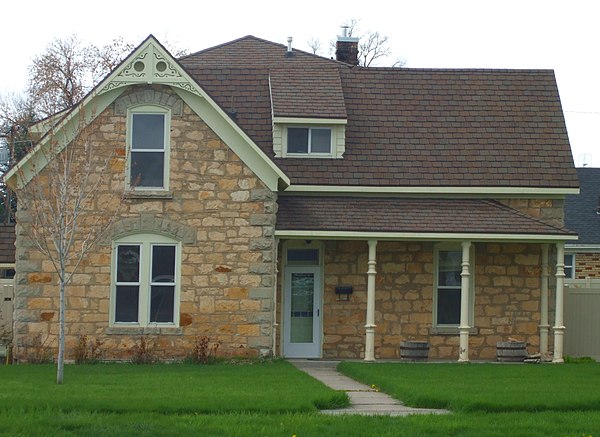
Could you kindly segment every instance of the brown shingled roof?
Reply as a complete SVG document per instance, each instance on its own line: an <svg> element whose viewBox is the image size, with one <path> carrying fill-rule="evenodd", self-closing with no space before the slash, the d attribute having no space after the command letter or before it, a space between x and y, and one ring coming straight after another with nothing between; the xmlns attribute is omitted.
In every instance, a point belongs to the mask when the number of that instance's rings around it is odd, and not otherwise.
<svg viewBox="0 0 600 437"><path fill-rule="evenodd" d="M0 263L15 263L15 224L0 224Z"/></svg>
<svg viewBox="0 0 600 437"><path fill-rule="evenodd" d="M276 230L301 230L409 233L531 234L542 235L577 235L567 229L555 227L513 209L493 200L469 199L426 199L381 197L377 198L296 196L279 196Z"/></svg>
<svg viewBox="0 0 600 437"><path fill-rule="evenodd" d="M295 50L293 56L285 57L286 46L251 37L243 38L180 59L189 74L226 110L235 109L237 123L295 184L359 186L464 186L556 188L576 188L578 184L554 74L549 70L442 70L426 69L352 68L345 64ZM341 115L341 97L347 114L345 154L343 159L274 158L272 148L272 113L315 117ZM269 87L269 74L277 85L272 108ZM331 72L331 88L321 86L325 72ZM292 82L301 78L296 88L285 85L285 71ZM320 94L324 103L316 106ZM316 109L310 115L311 102ZM335 85L340 77L341 89ZM314 86L309 96L311 79Z"/></svg>

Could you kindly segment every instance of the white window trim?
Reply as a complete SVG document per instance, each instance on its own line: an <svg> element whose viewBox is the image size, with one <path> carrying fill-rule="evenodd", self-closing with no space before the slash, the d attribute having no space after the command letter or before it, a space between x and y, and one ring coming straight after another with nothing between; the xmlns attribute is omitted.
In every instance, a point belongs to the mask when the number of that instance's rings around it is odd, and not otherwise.
<svg viewBox="0 0 600 437"><path fill-rule="evenodd" d="M181 242L167 237L156 234L133 234L113 241L112 247L111 280L110 311L110 326L123 327L179 327L180 303L181 265ZM155 245L175 245L175 289L173 322L159 323L161 322L149 322L150 311L151 259L152 250L150 249ZM138 322L115 322L116 304L116 275L118 258L117 253L117 247L120 245L140 245L140 274L139 307Z"/></svg>
<svg viewBox="0 0 600 437"><path fill-rule="evenodd" d="M295 158L326 159L342 159L345 152L345 132L346 120L328 119L306 119L284 118L275 118L273 126L273 150L276 158L284 158L282 157ZM331 129L331 152L327 154L325 153L287 153L287 127L312 128L327 128Z"/></svg>
<svg viewBox="0 0 600 437"><path fill-rule="evenodd" d="M565 253L565 259L564 263L565 273L567 268L571 268L571 275L569 276L565 276L565 279L575 279L576 277L576 254L574 253ZM566 259L567 256L571 256L572 258L571 264L567 264Z"/></svg>
<svg viewBox="0 0 600 437"><path fill-rule="evenodd" d="M434 248L434 267L433 302L432 314L433 312L432 328L442 331L446 329L453 332L458 332L459 323L455 324L437 324L437 316L439 269L439 251L456 251L462 253L462 248L460 243L439 243ZM470 252L469 256L470 264L469 270L471 274L470 276L469 301L469 326L474 329L474 319L475 301L474 297L475 285L475 264L474 259L475 245L471 244Z"/></svg>
<svg viewBox="0 0 600 437"><path fill-rule="evenodd" d="M127 136L127 149L126 178L126 190L133 192L146 192L150 193L165 192L169 192L170 170L170 141L171 119L171 109L169 108L157 105L139 105L130 107L127 109L127 124L126 128ZM165 119L164 134L164 151L163 187L132 187L130 175L132 150L133 118L133 114L163 114Z"/></svg>
<svg viewBox="0 0 600 437"><path fill-rule="evenodd" d="M334 152L335 136L335 128L331 126L299 125L288 125L285 129L284 141L284 145L286 152L286 156L293 157L318 157L322 158L324 157L328 158L333 156ZM292 152L288 152L288 131L290 128L303 129L308 129L308 153ZM311 152L311 145L312 137L311 133L313 129L319 129L324 130L326 129L330 131L330 150L328 153L318 152Z"/></svg>

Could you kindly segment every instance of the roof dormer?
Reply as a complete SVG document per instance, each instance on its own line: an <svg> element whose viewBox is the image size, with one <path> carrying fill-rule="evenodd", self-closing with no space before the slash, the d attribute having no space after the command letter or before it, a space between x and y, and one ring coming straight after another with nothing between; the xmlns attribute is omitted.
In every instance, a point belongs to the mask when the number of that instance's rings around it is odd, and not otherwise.
<svg viewBox="0 0 600 437"><path fill-rule="evenodd" d="M342 158L345 151L345 126L347 122L347 116L341 81L337 68L316 68L308 66L300 66L294 64L275 68L270 71L269 78L273 123L273 149L276 157Z"/></svg>

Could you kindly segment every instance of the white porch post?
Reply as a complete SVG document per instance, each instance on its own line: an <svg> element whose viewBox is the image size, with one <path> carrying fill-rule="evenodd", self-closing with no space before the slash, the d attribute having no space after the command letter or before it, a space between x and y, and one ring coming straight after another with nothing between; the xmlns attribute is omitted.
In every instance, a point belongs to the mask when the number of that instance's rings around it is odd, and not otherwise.
<svg viewBox="0 0 600 437"><path fill-rule="evenodd" d="M543 357L547 355L548 351L548 334L549 330L548 315L548 297L549 275L548 257L549 253L549 249L548 244L541 244L542 254L541 277L541 290L540 313L540 323L539 327L540 333L540 353Z"/></svg>
<svg viewBox="0 0 600 437"><path fill-rule="evenodd" d="M469 332L470 328L469 323L469 313L470 271L470 253L471 241L462 241L462 260L461 283L461 301L460 322L459 331L460 335L459 352L459 362L469 362Z"/></svg>
<svg viewBox="0 0 600 437"><path fill-rule="evenodd" d="M368 250L367 293L367 306L366 323L365 327L366 331L365 348L365 352L364 361L375 361L374 349L375 321L375 294L376 268L376 252L377 240L373 239L368 241L369 252Z"/></svg>
<svg viewBox="0 0 600 437"><path fill-rule="evenodd" d="M562 242L556 244L557 252L556 275L556 304L555 313L554 340L554 352L553 363L563 363L563 340L565 328L563 320L564 300L564 279L565 275L564 270L564 243Z"/></svg>

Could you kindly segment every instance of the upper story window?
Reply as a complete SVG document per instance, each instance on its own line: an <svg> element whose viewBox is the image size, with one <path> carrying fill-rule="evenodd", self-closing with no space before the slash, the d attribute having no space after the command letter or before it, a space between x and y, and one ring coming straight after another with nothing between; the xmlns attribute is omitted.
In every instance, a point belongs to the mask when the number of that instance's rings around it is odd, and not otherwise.
<svg viewBox="0 0 600 437"><path fill-rule="evenodd" d="M118 240L113 249L114 264L113 277L112 308L112 322L116 324L125 324L139 326L145 326L156 324L178 325L178 319L180 247L179 243L163 236L142 234L131 236Z"/></svg>
<svg viewBox="0 0 600 437"><path fill-rule="evenodd" d="M138 190L168 190L169 177L168 173L169 163L169 138L170 114L168 110L155 106L144 106L130 109L129 120L129 151L128 174L128 184L131 189Z"/></svg>
<svg viewBox="0 0 600 437"><path fill-rule="evenodd" d="M274 119L273 130L273 149L275 157L306 158L315 158L342 159L345 152L345 130L347 119L324 119L310 118L312 119L279 117Z"/></svg>
<svg viewBox="0 0 600 437"><path fill-rule="evenodd" d="M331 128L311 127L287 127L287 153L292 154L325 154L330 155L332 150L332 132Z"/></svg>

